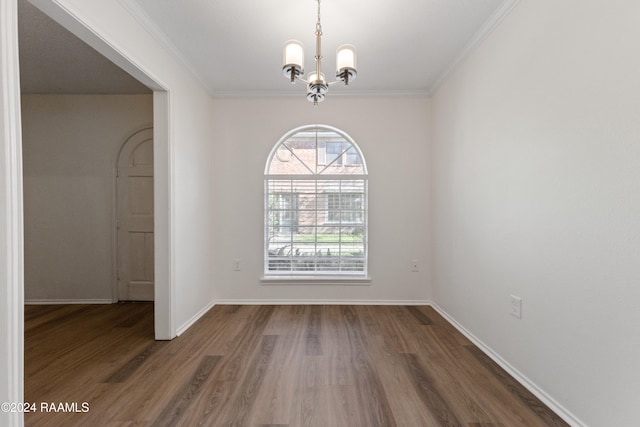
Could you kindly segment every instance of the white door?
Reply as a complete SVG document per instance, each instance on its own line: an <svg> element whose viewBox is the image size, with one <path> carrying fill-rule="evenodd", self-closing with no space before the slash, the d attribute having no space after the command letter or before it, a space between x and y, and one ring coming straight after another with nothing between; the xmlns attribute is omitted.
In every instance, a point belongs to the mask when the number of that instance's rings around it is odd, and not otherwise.
<svg viewBox="0 0 640 427"><path fill-rule="evenodd" d="M153 169L153 129L149 128L135 133L124 144L119 154L117 174L117 222L118 296L118 300L135 301L154 301L154 232Z"/></svg>

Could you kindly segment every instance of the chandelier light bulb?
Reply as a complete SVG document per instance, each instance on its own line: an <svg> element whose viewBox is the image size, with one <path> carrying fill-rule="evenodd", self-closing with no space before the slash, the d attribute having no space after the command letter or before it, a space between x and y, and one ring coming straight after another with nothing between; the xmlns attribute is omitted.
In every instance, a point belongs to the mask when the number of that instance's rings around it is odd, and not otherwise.
<svg viewBox="0 0 640 427"><path fill-rule="evenodd" d="M328 90L328 85L326 81L325 77L323 73L317 74L317 72L309 72L307 79L308 84L307 87L307 99L315 105L318 103L323 101Z"/></svg>
<svg viewBox="0 0 640 427"><path fill-rule="evenodd" d="M283 52L283 72L286 77L290 78L292 83L295 83L296 78L304 73L304 49L302 43L296 40L290 40L286 42Z"/></svg>
<svg viewBox="0 0 640 427"><path fill-rule="evenodd" d="M310 72L308 75L307 80L309 84L318 83L322 83L326 85L326 81L324 73L320 73L320 74L319 78L317 74L314 70L314 72Z"/></svg>
<svg viewBox="0 0 640 427"><path fill-rule="evenodd" d="M304 49L302 43L296 40L290 40L285 43L284 53L283 66L292 65L296 65L303 69L304 59Z"/></svg>
<svg viewBox="0 0 640 427"><path fill-rule="evenodd" d="M356 70L356 56L355 47L351 45L343 45L338 47L336 55L337 73L339 74L347 69L352 70Z"/></svg>

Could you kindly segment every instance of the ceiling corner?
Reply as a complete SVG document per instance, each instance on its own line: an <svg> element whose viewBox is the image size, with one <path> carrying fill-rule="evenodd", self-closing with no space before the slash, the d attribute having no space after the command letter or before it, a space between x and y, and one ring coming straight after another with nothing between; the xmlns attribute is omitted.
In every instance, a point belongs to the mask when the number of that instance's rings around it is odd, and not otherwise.
<svg viewBox="0 0 640 427"><path fill-rule="evenodd" d="M196 80L205 90L211 97L215 96L215 92L209 83L207 79L200 74L193 65L180 51L170 39L139 5L133 0L118 0L119 2L159 44L162 47L168 51L170 55L174 57Z"/></svg>
<svg viewBox="0 0 640 427"><path fill-rule="evenodd" d="M476 33L465 46L444 71L438 77L433 85L427 91L431 97L438 89L450 76L455 70L480 44L508 15L519 2L521 0L504 0L502 3L491 16Z"/></svg>

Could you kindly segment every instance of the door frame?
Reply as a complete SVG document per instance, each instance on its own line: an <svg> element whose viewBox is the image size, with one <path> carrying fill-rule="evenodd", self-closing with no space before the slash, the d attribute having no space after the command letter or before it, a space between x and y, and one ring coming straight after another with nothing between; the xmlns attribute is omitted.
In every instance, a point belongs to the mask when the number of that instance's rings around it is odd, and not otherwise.
<svg viewBox="0 0 640 427"><path fill-rule="evenodd" d="M17 0L10 0L0 2L0 97L0 339L2 350L0 354L0 402L24 402L24 260L22 146L19 70ZM0 424L12 427L24 425L22 413L15 412L0 411Z"/></svg>
<svg viewBox="0 0 640 427"><path fill-rule="evenodd" d="M172 148L169 123L171 98L169 87L147 71L145 67L100 34L98 29L92 28L91 22L85 20L81 13L68 4L63 5L55 0L29 0L33 5L125 71L153 90L154 167L154 244L154 262L155 290L154 313L154 331L156 340L170 340L177 336L177 329L174 323L175 303L175 293L174 286L175 280L174 255L172 247L174 223L172 160ZM11 4L17 0L10 0Z"/></svg>

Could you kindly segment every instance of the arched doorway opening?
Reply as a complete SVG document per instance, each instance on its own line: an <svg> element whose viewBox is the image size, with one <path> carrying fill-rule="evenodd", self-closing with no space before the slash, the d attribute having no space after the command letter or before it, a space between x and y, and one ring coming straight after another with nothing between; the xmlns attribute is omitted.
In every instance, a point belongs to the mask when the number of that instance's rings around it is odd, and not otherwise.
<svg viewBox="0 0 640 427"><path fill-rule="evenodd" d="M153 128L149 127L138 131L128 137L120 149L117 164L116 182L117 208L116 234L117 238L116 252L117 268L117 300L122 301L154 301L154 295L154 189L153 158Z"/></svg>

